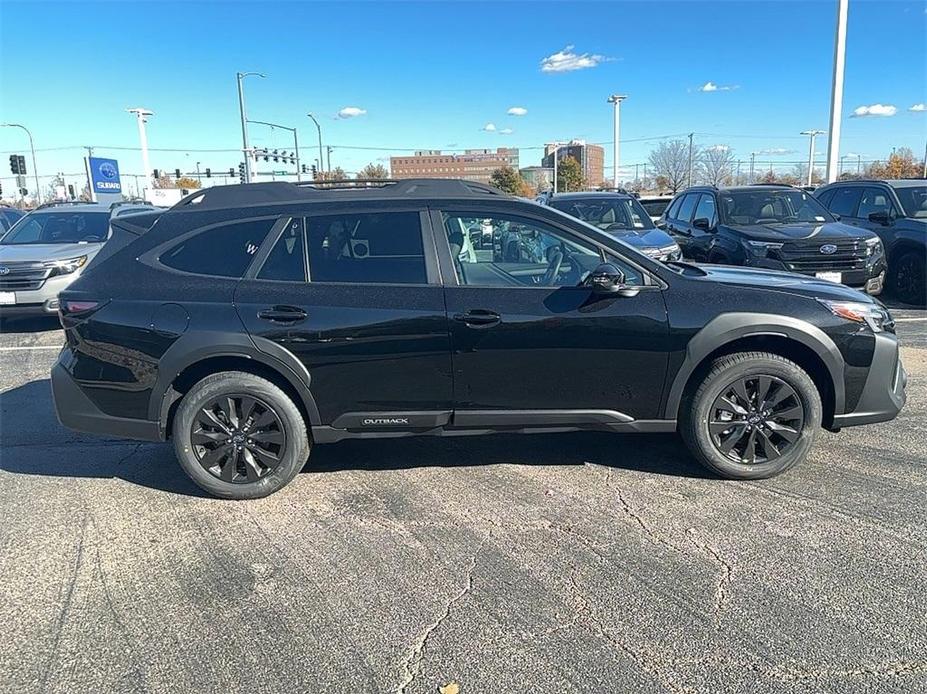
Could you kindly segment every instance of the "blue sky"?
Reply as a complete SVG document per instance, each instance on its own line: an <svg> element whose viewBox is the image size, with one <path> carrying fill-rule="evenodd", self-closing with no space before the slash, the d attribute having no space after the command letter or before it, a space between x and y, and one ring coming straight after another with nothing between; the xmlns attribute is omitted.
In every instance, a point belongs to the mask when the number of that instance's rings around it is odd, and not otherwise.
<svg viewBox="0 0 927 694"><path fill-rule="evenodd" d="M0 121L22 122L32 129L37 149L72 148L38 152L40 173L81 171L82 145L94 145L98 155L118 157L124 173L141 173L140 154L106 147L138 147L136 124L126 107L143 106L155 111L148 128L150 147L182 150L151 153L154 168L194 170L196 160L216 171L238 165L236 152L194 152L240 148L235 71L263 71L268 79L247 79L249 117L298 127L304 149L315 144L315 129L304 114L311 109L319 116L325 143L335 146L331 162L353 172L367 162L415 148L520 147L522 166L538 163L540 146L547 141L577 137L600 143L612 139L612 110L605 100L613 91L630 95L622 107L622 163L644 162L657 137L694 131L702 145L729 144L744 161L752 151L780 151L757 159L802 160L808 155L804 128L827 129L836 2L596 2L391 3L227 2L14 3L0 0ZM842 151L877 159L894 147L909 146L920 156L927 136L927 113L908 110L927 101L927 2L850 0ZM0 151L23 150L27 146L22 131L1 128ZM288 148L288 137L254 127L254 145ZM896 107L894 116L849 117L855 108L877 104ZM360 116L337 118L345 106L364 110ZM525 116L507 115L512 106L528 110ZM0 175L9 176L5 153ZM700 91L709 82L718 89ZM491 122L496 132L481 130Z"/></svg>

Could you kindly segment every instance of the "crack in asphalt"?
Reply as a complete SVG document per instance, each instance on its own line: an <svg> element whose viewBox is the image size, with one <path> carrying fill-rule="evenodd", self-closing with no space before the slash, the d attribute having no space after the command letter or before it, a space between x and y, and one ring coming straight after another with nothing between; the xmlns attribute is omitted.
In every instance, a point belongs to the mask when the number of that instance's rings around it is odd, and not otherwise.
<svg viewBox="0 0 927 694"><path fill-rule="evenodd" d="M721 613L726 601L733 574L733 567L731 563L725 560L717 549L704 542L696 539L696 528L688 528L687 537L691 543L700 550L707 554L720 566L720 570L715 589L715 595L714 608L716 624L720 624Z"/></svg>
<svg viewBox="0 0 927 694"><path fill-rule="evenodd" d="M425 650L430 638L449 616L453 606L465 597L471 592L473 584L473 575L477 561L476 554L471 559L467 572L464 586L446 602L443 612L437 619L426 627L403 662L404 677L396 689L397 694L405 694L406 690L419 673Z"/></svg>

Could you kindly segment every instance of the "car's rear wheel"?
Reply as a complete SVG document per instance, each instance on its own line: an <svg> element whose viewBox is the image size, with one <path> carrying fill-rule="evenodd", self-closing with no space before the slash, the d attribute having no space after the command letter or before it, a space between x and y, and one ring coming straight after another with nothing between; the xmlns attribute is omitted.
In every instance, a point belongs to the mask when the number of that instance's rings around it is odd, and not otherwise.
<svg viewBox="0 0 927 694"><path fill-rule="evenodd" d="M927 262L922 252L909 251L892 262L889 285L895 297L903 302L921 306L927 303Z"/></svg>
<svg viewBox="0 0 927 694"><path fill-rule="evenodd" d="M231 499L252 499L266 496L286 485L299 473L308 458L310 445L305 423L298 408L280 388L263 378L245 372L221 372L205 378L194 385L182 399L173 422L173 436L176 454L183 469L199 487L216 496Z"/></svg>
<svg viewBox="0 0 927 694"><path fill-rule="evenodd" d="M778 355L759 352L745 352L723 356L714 361L698 387L687 396L682 408L680 431L691 452L704 465L725 477L733 479L763 479L782 473L805 459L813 443L822 420L822 407L819 393L809 375L795 363Z"/></svg>

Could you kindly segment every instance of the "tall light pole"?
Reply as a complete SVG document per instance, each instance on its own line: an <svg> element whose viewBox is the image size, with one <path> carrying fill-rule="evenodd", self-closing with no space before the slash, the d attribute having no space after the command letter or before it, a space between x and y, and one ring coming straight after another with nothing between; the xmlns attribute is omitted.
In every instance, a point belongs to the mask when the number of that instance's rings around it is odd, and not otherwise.
<svg viewBox="0 0 927 694"><path fill-rule="evenodd" d="M306 115L312 120L316 127L318 132L319 163L319 167L324 166L324 162L322 140L321 129L319 124L317 120L311 112Z"/></svg>
<svg viewBox="0 0 927 694"><path fill-rule="evenodd" d="M809 130L803 131L799 134L810 136L808 173L807 180L807 185L812 186L812 180L814 163L815 141L816 136L825 133L825 131L812 129L814 130Z"/></svg>
<svg viewBox="0 0 927 694"><path fill-rule="evenodd" d="M251 167L250 150L248 142L247 123L244 94L243 91L243 79L248 76L257 76L265 79L266 74L255 72L245 72L247 73L236 72L237 81L242 132L245 173L245 183L251 183Z"/></svg>
<svg viewBox="0 0 927 694"><path fill-rule="evenodd" d="M147 137L145 125L147 122L147 117L154 115L152 111L141 107L127 108L127 112L135 114L137 122L143 166L146 182L150 182L150 178L152 174L152 170L150 166Z"/></svg>
<svg viewBox="0 0 927 694"><path fill-rule="evenodd" d="M692 187L693 165L693 141L694 133L690 132L688 136L689 143L688 146L688 187Z"/></svg>
<svg viewBox="0 0 927 694"><path fill-rule="evenodd" d="M29 139L34 177L36 188L35 196L36 202L39 202L41 193L39 186L39 180L37 172L35 153L33 139L30 131L24 125L13 123L2 123L0 127L14 127L19 128L25 131Z"/></svg>
<svg viewBox="0 0 927 694"><path fill-rule="evenodd" d="M614 104L614 127L613 164L613 185L617 188L619 184L620 150L620 103L627 98L627 95L622 95L614 94L608 97L607 102Z"/></svg>
<svg viewBox="0 0 927 694"><path fill-rule="evenodd" d="M830 118L830 127L828 141L826 175L826 183L837 181L838 171L839 144L842 113L846 35L848 8L848 0L838 0L838 10L835 43Z"/></svg>

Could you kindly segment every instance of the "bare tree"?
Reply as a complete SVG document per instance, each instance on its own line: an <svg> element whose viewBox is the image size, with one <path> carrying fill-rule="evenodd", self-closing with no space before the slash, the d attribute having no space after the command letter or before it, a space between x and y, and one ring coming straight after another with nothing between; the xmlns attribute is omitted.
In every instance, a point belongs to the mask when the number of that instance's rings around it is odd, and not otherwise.
<svg viewBox="0 0 927 694"><path fill-rule="evenodd" d="M657 148L650 153L649 162L657 179L667 187L671 189L674 194L687 184L689 173L689 147L686 141L679 139L661 142ZM698 161L698 153L694 147L693 152L693 162Z"/></svg>
<svg viewBox="0 0 927 694"><path fill-rule="evenodd" d="M734 153L728 145L717 145L707 148L702 152L698 162L698 179L703 183L716 186L729 183L733 179L735 164Z"/></svg>

